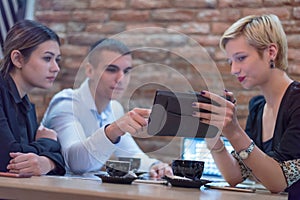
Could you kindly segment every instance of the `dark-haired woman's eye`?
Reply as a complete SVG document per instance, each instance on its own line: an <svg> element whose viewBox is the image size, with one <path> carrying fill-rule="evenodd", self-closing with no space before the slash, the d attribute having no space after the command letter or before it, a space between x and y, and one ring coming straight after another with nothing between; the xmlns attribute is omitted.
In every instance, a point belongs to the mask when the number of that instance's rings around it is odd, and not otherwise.
<svg viewBox="0 0 300 200"><path fill-rule="evenodd" d="M50 56L46 56L42 58L47 62L50 62L51 61L51 57Z"/></svg>

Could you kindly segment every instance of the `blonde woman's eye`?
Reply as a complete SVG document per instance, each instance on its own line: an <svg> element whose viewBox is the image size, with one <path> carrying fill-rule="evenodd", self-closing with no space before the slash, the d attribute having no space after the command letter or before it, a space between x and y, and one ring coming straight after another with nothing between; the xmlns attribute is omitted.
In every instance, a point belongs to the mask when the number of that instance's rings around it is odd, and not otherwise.
<svg viewBox="0 0 300 200"><path fill-rule="evenodd" d="M245 60L246 56L241 56L236 59L241 62L241 61Z"/></svg>

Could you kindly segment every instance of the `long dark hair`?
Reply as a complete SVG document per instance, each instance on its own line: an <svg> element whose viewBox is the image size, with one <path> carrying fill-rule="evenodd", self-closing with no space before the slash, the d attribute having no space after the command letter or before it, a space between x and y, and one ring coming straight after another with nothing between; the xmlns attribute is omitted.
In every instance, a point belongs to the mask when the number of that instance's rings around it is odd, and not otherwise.
<svg viewBox="0 0 300 200"><path fill-rule="evenodd" d="M60 46L60 40L57 34L52 30L46 26L38 22L30 20L22 20L13 25L7 34L6 38L4 42L3 51L4 56L0 63L0 72L3 77L7 76L11 71L14 67L10 55L13 50L19 50L23 56L26 62L30 57L32 53L40 44L49 40L55 40Z"/></svg>

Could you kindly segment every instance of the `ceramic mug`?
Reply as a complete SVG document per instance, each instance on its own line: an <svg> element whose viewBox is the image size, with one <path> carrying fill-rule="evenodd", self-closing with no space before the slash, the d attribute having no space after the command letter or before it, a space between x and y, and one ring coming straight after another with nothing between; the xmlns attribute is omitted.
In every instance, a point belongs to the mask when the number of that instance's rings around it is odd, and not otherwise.
<svg viewBox="0 0 300 200"><path fill-rule="evenodd" d="M200 180L201 177L204 169L204 165L205 163L204 161L186 160L173 160L171 165L173 172L174 175L184 177L189 178L193 180Z"/></svg>
<svg viewBox="0 0 300 200"><path fill-rule="evenodd" d="M126 175L130 171L130 167L131 163L126 161L121 161L110 160L106 161L106 172L111 176L116 176L121 177Z"/></svg>

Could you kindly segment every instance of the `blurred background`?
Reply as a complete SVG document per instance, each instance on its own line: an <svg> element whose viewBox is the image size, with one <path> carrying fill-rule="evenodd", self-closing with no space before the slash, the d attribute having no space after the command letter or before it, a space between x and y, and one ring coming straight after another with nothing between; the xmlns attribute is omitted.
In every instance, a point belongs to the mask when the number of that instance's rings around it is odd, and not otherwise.
<svg viewBox="0 0 300 200"><path fill-rule="evenodd" d="M218 46L219 39L224 30L241 17L252 14L264 14L273 13L279 17L285 29L289 46L288 56L289 60L288 74L294 79L300 81L300 11L300 0L208 0L74 0L70 1L52 0L0 0L1 47L8 28L18 20L25 18L36 20L45 24L57 32L61 39L62 43L61 49L62 53L61 71L53 87L49 90L36 89L30 95L31 101L36 104L38 120L41 120L50 100L55 93L65 88L76 87L83 79L81 71L81 64L84 60L92 43L104 37L113 37L121 40L133 50L135 69L132 74L131 82L127 91L121 101L126 111L136 107L142 107L151 108L156 89L168 89L186 92L190 90L200 91L205 88L221 93L224 88L234 93L238 103L238 118L244 128L248 110L247 106L250 98L255 95L260 94L258 90L244 90L239 83L230 73L230 68L225 59L225 55ZM142 149L150 155L167 162L180 156L181 138L157 137L135 138ZM0 49L0 58L3 53Z"/></svg>

